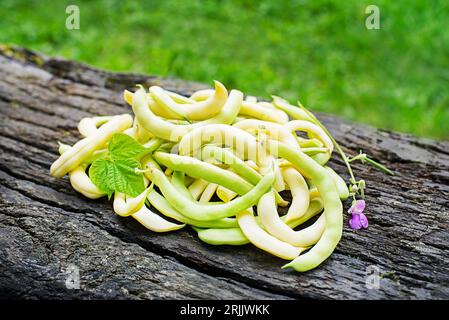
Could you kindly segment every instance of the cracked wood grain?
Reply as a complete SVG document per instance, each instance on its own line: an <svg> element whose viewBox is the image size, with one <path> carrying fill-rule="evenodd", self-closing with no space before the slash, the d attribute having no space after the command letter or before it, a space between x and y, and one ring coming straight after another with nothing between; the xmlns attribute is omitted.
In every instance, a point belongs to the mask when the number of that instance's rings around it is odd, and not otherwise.
<svg viewBox="0 0 449 320"><path fill-rule="evenodd" d="M143 228L132 219L114 216L110 203L103 199L95 201L83 198L72 189L67 178L56 179L48 175L49 166L57 157L57 141L72 143L79 139L76 127L79 120L84 116L131 112L121 98L122 90L140 82L146 86L157 84L185 95L206 86L201 84L134 74L112 73L62 59L48 57L24 49L2 47L0 54L0 296L28 298L167 299L202 298L223 299L293 299L312 298L339 299L448 299L449 293L449 142L429 140L350 123L329 115L318 115L349 153L355 154L361 149L386 165L397 174L391 178L368 166L354 163L356 174L366 180L368 189L367 199L370 228L359 232L349 230L345 216L345 227L342 240L333 255L319 268L303 274L279 269L283 262L249 245L238 247L217 247L201 243L189 228L168 234L157 234ZM64 271L72 263L80 268L81 286L79 290L69 289L63 284L67 276ZM377 267L381 276L379 289L368 289L365 283L369 265ZM330 165L347 179L342 161L334 155Z"/></svg>

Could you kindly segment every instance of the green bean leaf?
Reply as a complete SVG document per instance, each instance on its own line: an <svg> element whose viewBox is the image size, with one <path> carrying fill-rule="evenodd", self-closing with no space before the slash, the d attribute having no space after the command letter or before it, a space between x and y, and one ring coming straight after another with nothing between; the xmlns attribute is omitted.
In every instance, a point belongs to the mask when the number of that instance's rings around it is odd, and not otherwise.
<svg viewBox="0 0 449 320"><path fill-rule="evenodd" d="M101 159L98 159L93 162L89 170L89 175L95 185L101 190L107 194L109 198L112 196L113 192L120 192L130 196L135 197L144 191L145 187L142 173L135 170L140 168L140 163L135 159L122 159L105 158Z"/></svg>
<svg viewBox="0 0 449 320"><path fill-rule="evenodd" d="M121 133L117 133L113 135L108 147L112 159L129 159L136 158L146 153L147 149L131 137L125 134Z"/></svg>
<svg viewBox="0 0 449 320"><path fill-rule="evenodd" d="M89 170L89 175L93 183L110 198L114 192L120 192L133 197L138 196L145 188L142 172L136 172L136 169L140 169L140 163L138 159L147 153L152 151L143 146L130 136L122 133L118 133L113 135L108 147L108 153L102 157L94 160Z"/></svg>

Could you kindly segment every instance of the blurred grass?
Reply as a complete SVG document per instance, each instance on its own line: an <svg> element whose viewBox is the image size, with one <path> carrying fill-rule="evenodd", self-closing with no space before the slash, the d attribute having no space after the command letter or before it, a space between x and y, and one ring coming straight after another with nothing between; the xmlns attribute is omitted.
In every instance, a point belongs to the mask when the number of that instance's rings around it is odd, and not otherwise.
<svg viewBox="0 0 449 320"><path fill-rule="evenodd" d="M355 121L367 123L382 128L391 129L438 138L449 139L449 1L406 1L326 1L290 1L283 4L279 1L119 1L52 1L48 0L30 1L2 0L0 10L0 42L28 47L52 55L59 55L111 70L157 74L210 83L215 78L228 86L241 89L246 93L268 98L273 93L294 101L299 99L312 110L330 112ZM365 26L365 7L370 4L379 5L381 15L381 30L367 30ZM81 14L80 30L66 30L65 25L67 4L78 4Z"/></svg>

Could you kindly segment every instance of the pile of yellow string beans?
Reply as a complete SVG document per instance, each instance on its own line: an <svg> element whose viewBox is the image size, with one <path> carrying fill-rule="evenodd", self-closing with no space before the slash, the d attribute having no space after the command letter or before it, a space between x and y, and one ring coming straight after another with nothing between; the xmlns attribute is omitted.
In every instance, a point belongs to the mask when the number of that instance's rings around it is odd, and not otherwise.
<svg viewBox="0 0 449 320"><path fill-rule="evenodd" d="M215 88L197 91L188 98L154 85L147 92L141 85L136 92L124 91L124 99L132 108L134 118L129 114L84 118L79 122L78 129L83 138L72 146L60 144L60 156L51 166L51 176L62 177L67 174L74 189L89 198L94 199L113 194L113 210L120 216L131 216L153 232L165 232L177 230L189 225L195 230L202 241L214 245L242 245L250 243L265 251L290 262L283 266L304 272L316 267L329 257L341 238L343 215L342 200L348 198L349 192L345 181L327 165L334 147L333 140L325 129L308 110L289 104L286 100L273 96L272 102L260 101L237 90L228 91L220 82L215 81ZM127 194L116 189L106 190L92 179L89 168L95 160L108 152L112 140L117 134L126 135L136 141L145 152L135 158L138 166L130 174L142 177L144 190L138 194ZM278 214L278 206L288 208L285 215ZM317 215L318 219L304 228L302 225ZM285 192L291 192L291 202L284 200ZM104 175L114 175L105 169ZM120 143L113 148L120 149Z"/></svg>

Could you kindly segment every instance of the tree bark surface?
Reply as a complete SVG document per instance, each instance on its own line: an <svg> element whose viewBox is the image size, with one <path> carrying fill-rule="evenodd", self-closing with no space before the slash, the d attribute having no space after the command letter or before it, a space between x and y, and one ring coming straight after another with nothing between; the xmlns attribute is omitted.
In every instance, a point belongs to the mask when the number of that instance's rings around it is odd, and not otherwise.
<svg viewBox="0 0 449 320"><path fill-rule="evenodd" d="M343 237L332 256L315 270L304 273L280 269L284 262L263 252L251 245L238 247L209 245L201 242L190 227L167 234L159 234L146 230L133 219L119 217L112 212L112 204L105 199L89 200L74 191L67 178L57 179L49 176L49 167L57 157L57 141L72 144L80 138L76 128L79 120L87 116L132 113L121 97L124 88L132 89L136 83L161 86L185 95L207 86L197 83L143 75L107 72L79 63L46 56L25 49L2 46L0 50L0 297L36 299L48 298L65 299L291 299L313 298L336 299L449 299L449 142L428 140L348 122L334 116L319 114L320 118L348 153L355 154L362 150L394 171L396 176L390 177L367 165L353 163L356 175L365 179L367 186L367 214L371 225L364 231L354 231L348 228L348 215L345 214ZM329 165L347 179L345 168L338 156L334 155ZM69 281L79 271L80 288L72 288ZM350 204L349 200L344 203L346 211Z"/></svg>

